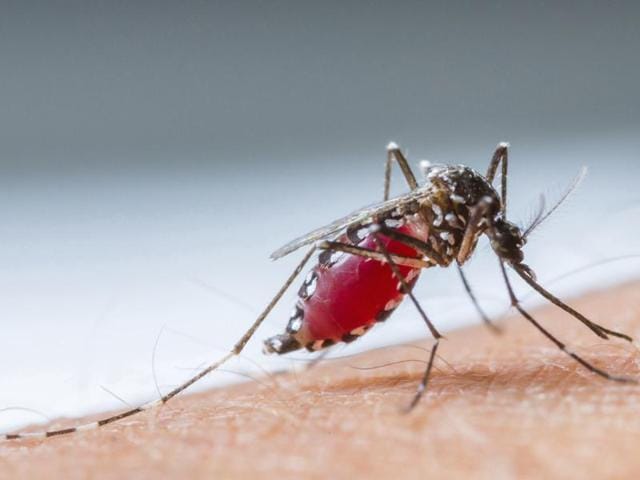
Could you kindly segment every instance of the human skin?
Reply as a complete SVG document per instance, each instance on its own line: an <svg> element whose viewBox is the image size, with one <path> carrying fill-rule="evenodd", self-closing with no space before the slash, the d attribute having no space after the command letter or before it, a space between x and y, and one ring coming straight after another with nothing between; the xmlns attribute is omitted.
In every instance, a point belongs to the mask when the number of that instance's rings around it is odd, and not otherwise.
<svg viewBox="0 0 640 480"><path fill-rule="evenodd" d="M302 373L271 376L254 382L177 398L165 406L100 429L52 439L11 442L0 444L0 478L210 478L565 478L640 478L640 385L607 382L584 369L560 351L519 316L503 322L504 333L496 337L481 325L449 333L442 343L428 392L411 414L403 413L423 372L427 351L405 346L387 348L336 361L328 361ZM565 313L550 305L534 312L539 320L580 354L610 372L640 378L640 358L634 346L621 340L603 341ZM640 284L635 283L588 295L570 303L602 324L640 338ZM405 360L409 361L367 370L360 369ZM426 348L429 341L415 343Z"/></svg>

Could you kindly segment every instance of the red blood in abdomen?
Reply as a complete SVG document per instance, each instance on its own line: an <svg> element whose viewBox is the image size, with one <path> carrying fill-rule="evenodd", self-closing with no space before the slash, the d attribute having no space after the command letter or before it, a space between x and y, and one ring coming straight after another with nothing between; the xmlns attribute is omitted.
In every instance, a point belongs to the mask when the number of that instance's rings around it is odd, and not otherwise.
<svg viewBox="0 0 640 480"><path fill-rule="evenodd" d="M318 276L315 291L309 299L302 301L305 329L311 340L333 339L338 340L355 329L373 324L377 315L384 311L388 303L395 300L400 301L403 295L398 288L398 280L388 264L345 253L338 262L329 268L319 265L314 268ZM414 257L420 257L416 250L402 243L380 236L380 240L392 254ZM358 246L376 251L376 242L371 235L358 244ZM416 230L407 225L396 229L400 232L416 236ZM397 266L405 279L414 268L403 266Z"/></svg>

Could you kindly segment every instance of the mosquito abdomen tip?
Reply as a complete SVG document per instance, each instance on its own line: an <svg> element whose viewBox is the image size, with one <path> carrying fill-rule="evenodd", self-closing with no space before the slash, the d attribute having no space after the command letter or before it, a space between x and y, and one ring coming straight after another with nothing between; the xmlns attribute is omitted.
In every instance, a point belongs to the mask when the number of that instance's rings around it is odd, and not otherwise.
<svg viewBox="0 0 640 480"><path fill-rule="evenodd" d="M498 145L499 148L510 148L510 143L508 142L503 142L505 141L501 142Z"/></svg>
<svg viewBox="0 0 640 480"><path fill-rule="evenodd" d="M265 340L263 344L263 354L282 354L297 350L302 347L296 338L287 333L285 334L275 335Z"/></svg>

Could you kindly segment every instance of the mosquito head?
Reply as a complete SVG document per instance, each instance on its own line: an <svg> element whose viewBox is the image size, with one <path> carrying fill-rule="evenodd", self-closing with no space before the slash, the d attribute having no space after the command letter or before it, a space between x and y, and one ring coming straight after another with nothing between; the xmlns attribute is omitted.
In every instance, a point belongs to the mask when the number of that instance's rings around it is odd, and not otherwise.
<svg viewBox="0 0 640 480"><path fill-rule="evenodd" d="M495 218L487 232L493 249L499 257L513 264L521 264L524 258L522 250L526 242L521 230L518 226L506 220L500 215Z"/></svg>

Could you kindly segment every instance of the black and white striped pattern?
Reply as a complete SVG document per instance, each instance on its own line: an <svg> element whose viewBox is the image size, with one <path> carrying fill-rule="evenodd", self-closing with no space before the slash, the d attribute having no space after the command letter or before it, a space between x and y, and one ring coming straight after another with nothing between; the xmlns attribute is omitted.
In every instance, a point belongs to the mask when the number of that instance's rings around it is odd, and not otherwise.
<svg viewBox="0 0 640 480"><path fill-rule="evenodd" d="M107 425L150 409L167 402L171 397L168 394L161 399L153 401L143 405L100 420L72 427L46 431L36 432L29 432L10 434L3 434L0 438L6 440L31 439L42 439L96 429L102 426Z"/></svg>

